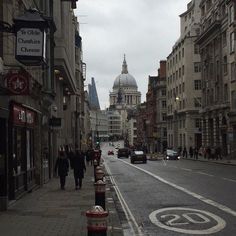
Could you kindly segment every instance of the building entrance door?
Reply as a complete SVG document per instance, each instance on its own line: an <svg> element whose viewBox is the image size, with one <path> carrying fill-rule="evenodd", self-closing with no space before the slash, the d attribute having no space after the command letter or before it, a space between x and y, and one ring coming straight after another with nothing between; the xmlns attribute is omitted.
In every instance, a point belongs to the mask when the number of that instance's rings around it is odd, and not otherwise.
<svg viewBox="0 0 236 236"><path fill-rule="evenodd" d="M7 132L6 119L0 118L0 128L1 132L0 139L0 210L5 210L7 207L7 164L6 160L7 152Z"/></svg>

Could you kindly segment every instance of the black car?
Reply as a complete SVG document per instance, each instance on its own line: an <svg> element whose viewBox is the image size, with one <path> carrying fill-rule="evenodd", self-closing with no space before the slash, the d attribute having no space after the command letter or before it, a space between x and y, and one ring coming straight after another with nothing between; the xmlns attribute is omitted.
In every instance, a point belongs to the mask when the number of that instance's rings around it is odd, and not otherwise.
<svg viewBox="0 0 236 236"><path fill-rule="evenodd" d="M131 152L130 157L130 161L132 164L138 161L139 162L147 163L145 162L147 162L147 158L145 153L143 151L135 150Z"/></svg>
<svg viewBox="0 0 236 236"><path fill-rule="evenodd" d="M168 160L179 160L180 159L180 155L179 155L178 151L171 149L167 149L166 152L165 159Z"/></svg>
<svg viewBox="0 0 236 236"><path fill-rule="evenodd" d="M130 153L130 152L128 148L119 148L118 150L117 157L119 158L124 157L128 158Z"/></svg>

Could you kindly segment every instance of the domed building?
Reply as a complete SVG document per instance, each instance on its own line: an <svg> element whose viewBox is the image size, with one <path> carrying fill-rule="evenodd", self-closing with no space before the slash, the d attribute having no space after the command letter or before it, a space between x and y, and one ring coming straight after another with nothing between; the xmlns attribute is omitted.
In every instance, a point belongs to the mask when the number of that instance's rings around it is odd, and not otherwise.
<svg viewBox="0 0 236 236"><path fill-rule="evenodd" d="M128 67L126 62L125 55L123 61L121 74L116 77L113 86L113 90L110 94L110 106L109 111L108 122L109 136L114 136L121 137L125 140L125 145L133 145L135 141L136 135L136 124L135 126L136 120L134 119L128 119L129 114L133 113L137 105L141 104L141 94L138 90L138 87L135 79L132 75L128 73ZM113 118L116 117L116 120Z"/></svg>
<svg viewBox="0 0 236 236"><path fill-rule="evenodd" d="M113 90L110 94L110 106L118 106L122 105L123 108L133 108L137 106L137 105L141 103L141 94L138 90L138 87L135 79L132 75L128 73L128 68L125 57L124 55L124 60L123 62L121 74L117 76L114 82L113 86Z"/></svg>

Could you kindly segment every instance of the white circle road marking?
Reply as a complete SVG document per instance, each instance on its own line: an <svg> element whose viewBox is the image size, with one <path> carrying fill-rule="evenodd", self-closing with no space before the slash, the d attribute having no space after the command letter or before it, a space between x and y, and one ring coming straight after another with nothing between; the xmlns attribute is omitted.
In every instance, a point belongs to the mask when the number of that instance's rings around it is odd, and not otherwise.
<svg viewBox="0 0 236 236"><path fill-rule="evenodd" d="M236 216L236 211L235 211L230 208L226 206L216 202L210 199L203 197L203 196L186 189L180 186L166 180L161 177L154 174L150 172L135 165L129 163L123 160L119 159L119 161L121 161L127 165L129 165L149 175L158 180L183 192L197 199L198 199L207 204L215 207L221 210L234 216Z"/></svg>
<svg viewBox="0 0 236 236"><path fill-rule="evenodd" d="M211 234L218 232L224 228L225 228L226 224L226 223L223 219L218 216L206 211L189 208L174 207L172 208L165 208L157 210L153 212L149 215L149 217L152 223L158 226L167 230L188 234L192 235ZM175 214L177 210L178 211L189 211L189 213L187 214L183 214L184 217L192 223L198 224L202 224L210 222L210 221L207 217L203 216L206 215L210 217L216 221L217 223L216 225L208 229L196 230L173 227L167 225L158 220L156 216L157 214L165 212L166 211L174 211ZM170 214L175 217L174 218L168 221L170 225L174 226L183 225L187 225L190 223L186 222L178 223L174 223L174 220L178 220L180 219L179 215L174 214ZM194 213L204 220L203 222L194 220L189 216L194 214ZM170 215L162 215L161 219L162 218L164 218Z"/></svg>

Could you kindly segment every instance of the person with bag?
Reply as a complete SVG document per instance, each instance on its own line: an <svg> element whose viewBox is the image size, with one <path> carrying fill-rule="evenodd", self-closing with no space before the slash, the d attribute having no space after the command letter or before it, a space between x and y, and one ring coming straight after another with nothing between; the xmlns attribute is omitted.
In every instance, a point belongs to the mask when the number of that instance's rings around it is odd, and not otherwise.
<svg viewBox="0 0 236 236"><path fill-rule="evenodd" d="M55 171L58 175L60 178L60 185L62 190L65 190L66 176L68 175L69 167L69 162L65 153L63 150L60 150L59 153L59 155L56 162L55 167Z"/></svg>

